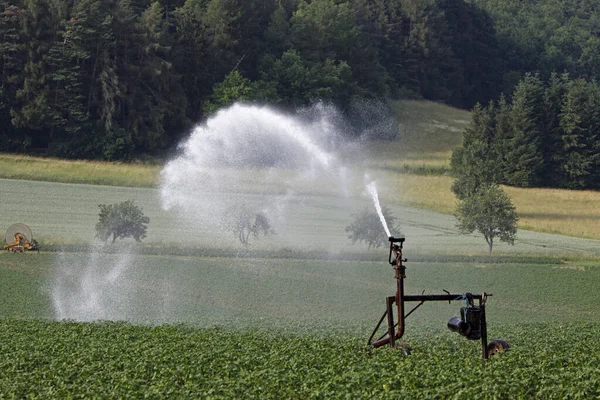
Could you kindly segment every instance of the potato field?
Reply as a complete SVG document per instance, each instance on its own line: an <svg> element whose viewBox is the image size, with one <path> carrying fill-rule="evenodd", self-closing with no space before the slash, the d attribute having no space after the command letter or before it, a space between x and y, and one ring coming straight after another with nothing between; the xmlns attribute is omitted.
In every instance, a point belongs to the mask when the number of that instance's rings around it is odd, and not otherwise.
<svg viewBox="0 0 600 400"><path fill-rule="evenodd" d="M597 370L600 360L597 344L598 324L567 324L555 323L510 325L502 327L499 333L511 338L512 349L483 363L473 344L449 335L423 332L409 337L414 351L406 358L387 348L375 350L369 349L361 338L344 334L317 335L294 331L241 330L219 327L200 329L179 325L151 327L114 323L87 323L3 320L0 326L0 392L3 398L197 398L409 398L413 399L450 398L460 399L523 398L590 399L600 396L600 379Z"/></svg>

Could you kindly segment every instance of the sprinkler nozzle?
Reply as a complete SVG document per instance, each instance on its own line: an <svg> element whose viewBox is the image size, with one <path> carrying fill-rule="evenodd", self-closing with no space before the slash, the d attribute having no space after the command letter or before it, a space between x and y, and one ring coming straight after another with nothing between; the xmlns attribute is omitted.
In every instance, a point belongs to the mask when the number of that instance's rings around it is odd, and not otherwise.
<svg viewBox="0 0 600 400"><path fill-rule="evenodd" d="M389 236L389 241L393 243L396 242L401 242L401 243L405 241L405 237L403 237L397 238L393 236Z"/></svg>

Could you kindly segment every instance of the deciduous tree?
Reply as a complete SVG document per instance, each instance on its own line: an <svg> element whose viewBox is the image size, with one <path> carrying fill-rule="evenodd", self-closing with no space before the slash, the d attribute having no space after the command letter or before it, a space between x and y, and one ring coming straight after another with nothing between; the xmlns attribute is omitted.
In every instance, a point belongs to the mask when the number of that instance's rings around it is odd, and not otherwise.
<svg viewBox="0 0 600 400"><path fill-rule="evenodd" d="M139 242L146 237L147 225L150 219L144 215L142 209L135 205L133 201L129 200L120 203L108 205L102 204L99 205L100 210L99 221L96 225L96 237L104 241L112 237L112 244L118 239L131 237Z"/></svg>
<svg viewBox="0 0 600 400"><path fill-rule="evenodd" d="M518 217L514 206L510 198L498 185L493 184L489 184L480 187L477 192L466 197L459 204L457 211L458 227L461 233L468 234L472 233L476 231L482 234L488 244L490 253L492 252L494 241L496 238L503 242L513 245L516 238Z"/></svg>
<svg viewBox="0 0 600 400"><path fill-rule="evenodd" d="M275 234L275 230L272 228L271 223L266 213L259 211L255 211L246 205L242 205L239 207L233 208L228 211L225 216L225 227L235 235L244 246L248 246L251 236L258 240L260 235L266 236Z"/></svg>
<svg viewBox="0 0 600 400"><path fill-rule="evenodd" d="M379 216L375 210L371 208L366 208L358 213L353 215L351 222L344 230L349 233L348 238L354 243L359 242L363 242L368 245L368 249L384 246L388 243L388 238L380 220ZM382 213L389 227L393 231L399 230L395 225L396 219L387 207L382 207Z"/></svg>

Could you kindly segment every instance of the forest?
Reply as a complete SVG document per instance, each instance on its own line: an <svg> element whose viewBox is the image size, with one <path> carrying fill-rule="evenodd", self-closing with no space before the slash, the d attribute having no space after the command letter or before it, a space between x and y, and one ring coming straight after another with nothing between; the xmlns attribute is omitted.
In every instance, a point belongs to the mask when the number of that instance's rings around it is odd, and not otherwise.
<svg viewBox="0 0 600 400"><path fill-rule="evenodd" d="M324 101L348 113L356 99L374 99L383 103L402 98L424 98L483 113L490 101L513 102L513 94L533 77L542 83L566 73L562 87L592 85L600 67L600 2L587 0L223 0L0 0L0 151L33 153L63 158L129 160L142 154L160 155L169 149L194 125L234 101L263 102L288 110ZM543 173L531 176L523 179L524 185L538 185ZM577 188L590 186L580 179Z"/></svg>
<svg viewBox="0 0 600 400"><path fill-rule="evenodd" d="M485 106L477 105L473 108L471 125L463 132L463 146L454 150L451 161L452 167L458 178L452 188L459 198L473 193L483 183L497 183L520 187L553 187L571 189L600 189L600 88L598 81L587 81L583 78L573 79L566 73L560 75L553 73L545 83L538 74L528 74L518 83L509 101L502 95L496 102L491 101Z"/></svg>

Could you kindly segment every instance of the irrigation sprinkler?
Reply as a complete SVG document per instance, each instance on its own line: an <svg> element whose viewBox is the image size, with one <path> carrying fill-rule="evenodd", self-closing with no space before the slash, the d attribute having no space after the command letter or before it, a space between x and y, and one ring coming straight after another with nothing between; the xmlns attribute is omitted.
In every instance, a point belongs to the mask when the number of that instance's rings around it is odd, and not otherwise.
<svg viewBox="0 0 600 400"><path fill-rule="evenodd" d="M376 348L389 344L393 348L399 347L406 349L406 344L396 342L404 335L406 318L428 301L446 301L450 302L460 300L466 301L466 306L460 308L460 317L453 317L448 322L448 327L451 331L456 332L468 339L473 341L480 340L482 348L482 356L485 360L492 355L505 350L510 346L503 340L494 340L487 343L487 328L485 306L487 299L492 294L473 294L468 292L463 294L453 294L449 293L433 295L404 295L404 283L406 268L404 264L408 260L403 257L402 251L405 238L396 238L390 235L389 263L393 266L397 287L395 295L386 297L386 309L370 337L368 343ZM373 340L387 316L387 331L377 339ZM419 302L409 312L405 314L405 306L406 302ZM396 314L398 320L395 324L394 311L394 302L398 308Z"/></svg>

